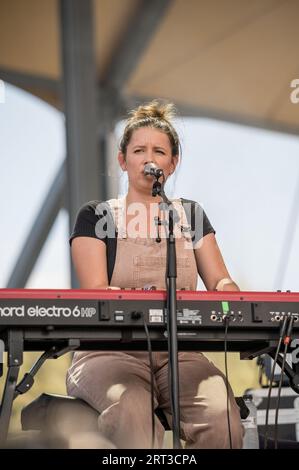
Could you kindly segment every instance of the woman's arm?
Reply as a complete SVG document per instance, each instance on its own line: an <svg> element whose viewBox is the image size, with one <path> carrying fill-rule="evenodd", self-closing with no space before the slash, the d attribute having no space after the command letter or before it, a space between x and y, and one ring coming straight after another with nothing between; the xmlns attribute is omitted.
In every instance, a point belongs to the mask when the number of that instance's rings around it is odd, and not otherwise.
<svg viewBox="0 0 299 470"><path fill-rule="evenodd" d="M101 289L108 288L108 283L106 245L103 241L89 237L78 237L73 239L71 247L72 258L76 273L78 277L80 288L85 289Z"/></svg>
<svg viewBox="0 0 299 470"><path fill-rule="evenodd" d="M216 240L214 233L209 233L201 240L200 247L194 249L198 272L208 290L238 291L240 290L236 283L232 280L226 267ZM229 283L227 279L232 281Z"/></svg>

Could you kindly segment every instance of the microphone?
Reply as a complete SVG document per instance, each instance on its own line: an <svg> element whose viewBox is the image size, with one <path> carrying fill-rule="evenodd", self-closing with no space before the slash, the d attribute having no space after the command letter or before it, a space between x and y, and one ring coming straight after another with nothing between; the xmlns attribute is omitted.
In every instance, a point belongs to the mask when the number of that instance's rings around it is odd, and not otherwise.
<svg viewBox="0 0 299 470"><path fill-rule="evenodd" d="M162 169L158 168L156 164L152 162L145 164L144 169L144 173L146 176L149 175L154 176L157 178L159 178L164 174Z"/></svg>

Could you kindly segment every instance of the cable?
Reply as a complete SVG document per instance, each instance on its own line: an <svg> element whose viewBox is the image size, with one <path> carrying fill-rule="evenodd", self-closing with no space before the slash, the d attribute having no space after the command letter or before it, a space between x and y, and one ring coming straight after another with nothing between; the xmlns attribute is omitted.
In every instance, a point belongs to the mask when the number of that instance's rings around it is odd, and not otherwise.
<svg viewBox="0 0 299 470"><path fill-rule="evenodd" d="M284 339L284 344L283 359L281 367L281 373L279 383L278 392L278 396L276 405L275 416L274 440L274 445L275 449L277 449L278 441L278 417L280 405L281 392L284 372L286 361L288 347L291 340L291 336L293 325L294 319L293 315L289 320L289 322L286 335Z"/></svg>
<svg viewBox="0 0 299 470"><path fill-rule="evenodd" d="M283 355L283 359L281 367L281 374L279 382L277 398L276 404L275 415L274 436L274 446L276 450L277 448L278 426L278 417L280 401L281 392L282 384L283 377L285 364L287 351L288 347L288 344L285 344L284 347Z"/></svg>
<svg viewBox="0 0 299 470"><path fill-rule="evenodd" d="M154 398L154 380L153 363L152 350L150 336L147 324L145 318L144 314L143 317L143 321L145 332L147 339L148 348L149 356L150 369L151 383L151 405L152 427L152 443L151 447L153 450L155 443L155 419Z"/></svg>
<svg viewBox="0 0 299 470"><path fill-rule="evenodd" d="M230 317L227 314L223 319L225 324L224 343L225 364L225 371L226 385L227 399L226 403L227 413L227 420L229 436L230 449L233 449L232 442L231 425L230 421L229 404L229 380L228 376L227 355L227 343L228 329Z"/></svg>
<svg viewBox="0 0 299 470"><path fill-rule="evenodd" d="M281 346L288 318L285 314L281 327L279 339L278 344L276 350L275 356L272 367L270 378L269 389L267 399L265 422L264 450L265 449L267 448L268 440L268 429L269 413L271 396L272 386L273 386L274 374L278 356Z"/></svg>

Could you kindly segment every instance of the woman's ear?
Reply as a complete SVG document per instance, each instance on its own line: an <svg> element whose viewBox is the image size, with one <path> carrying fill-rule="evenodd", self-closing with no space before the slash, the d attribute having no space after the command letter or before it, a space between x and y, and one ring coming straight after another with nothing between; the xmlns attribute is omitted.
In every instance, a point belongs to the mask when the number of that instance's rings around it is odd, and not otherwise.
<svg viewBox="0 0 299 470"><path fill-rule="evenodd" d="M126 171L127 169L126 161L125 159L125 155L120 151L119 150L118 157L119 164L123 171Z"/></svg>
<svg viewBox="0 0 299 470"><path fill-rule="evenodd" d="M173 174L175 171L176 167L178 163L179 158L178 156L174 156L173 155L171 164L170 168L169 175Z"/></svg>

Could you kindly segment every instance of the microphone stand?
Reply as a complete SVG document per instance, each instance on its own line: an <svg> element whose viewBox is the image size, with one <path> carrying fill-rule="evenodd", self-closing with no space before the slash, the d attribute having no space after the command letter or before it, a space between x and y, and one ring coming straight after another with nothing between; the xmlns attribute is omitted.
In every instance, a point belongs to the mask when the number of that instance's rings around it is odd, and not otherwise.
<svg viewBox="0 0 299 470"><path fill-rule="evenodd" d="M169 385L170 401L173 420L172 424L173 430L173 449L181 449L180 434L180 417L179 394L179 382L178 359L177 328L177 309L176 286L177 271L176 262L176 258L175 239L173 230L174 228L174 209L171 202L167 197L164 191L165 178L163 174L163 183L158 181L160 176L155 176L156 180L153 185L152 194L154 196L160 195L164 203L160 203L160 208L169 214L168 222L167 245L166 279L167 299L167 324L168 342L169 364Z"/></svg>

